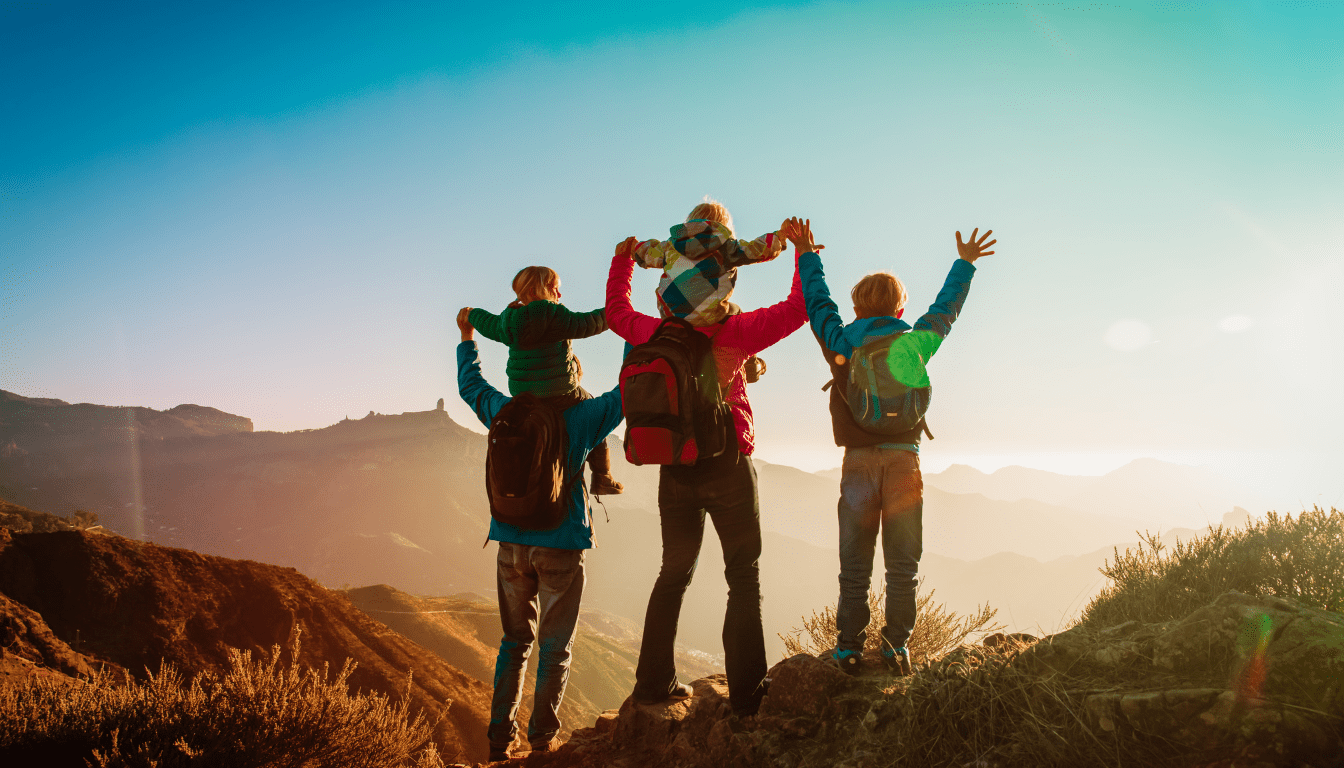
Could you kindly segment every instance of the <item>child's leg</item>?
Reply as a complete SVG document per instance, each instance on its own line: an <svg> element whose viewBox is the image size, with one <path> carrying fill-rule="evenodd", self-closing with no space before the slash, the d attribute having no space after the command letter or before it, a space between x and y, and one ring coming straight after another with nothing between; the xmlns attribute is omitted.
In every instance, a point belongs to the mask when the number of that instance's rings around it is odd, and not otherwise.
<svg viewBox="0 0 1344 768"><path fill-rule="evenodd" d="M836 616L838 635L836 650L861 652L865 643L870 616L868 597L874 556L881 517L882 448L847 448L842 465L841 496L838 504L840 563L840 590Z"/></svg>
<svg viewBox="0 0 1344 768"><path fill-rule="evenodd" d="M883 639L893 648L904 648L913 630L916 617L918 565L922 555L922 477L917 454L899 449L884 449L888 456L882 477L882 534L886 576L886 625L883 629Z"/></svg>
<svg viewBox="0 0 1344 768"><path fill-rule="evenodd" d="M622 493L623 485L614 479L611 472L611 456L609 443L605 439L590 451L586 461L591 470L592 480L589 491L595 495L616 495ZM581 387L576 390L578 400L592 399L592 395Z"/></svg>

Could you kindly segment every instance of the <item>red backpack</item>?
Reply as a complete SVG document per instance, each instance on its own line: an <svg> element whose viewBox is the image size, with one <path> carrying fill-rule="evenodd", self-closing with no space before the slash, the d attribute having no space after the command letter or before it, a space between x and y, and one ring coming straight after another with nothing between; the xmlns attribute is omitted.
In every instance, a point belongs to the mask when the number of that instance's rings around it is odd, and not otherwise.
<svg viewBox="0 0 1344 768"><path fill-rule="evenodd" d="M699 460L719 456L729 448L733 433L732 414L722 395L712 350L713 340L683 319L672 317L663 320L648 341L634 347L626 357L620 375L622 406L627 425L625 441L626 459L633 464L693 465Z"/></svg>
<svg viewBox="0 0 1344 768"><path fill-rule="evenodd" d="M573 479L565 473L568 442L563 414L528 392L514 397L500 409L490 426L486 460L486 489L492 518L526 530L554 530L567 519Z"/></svg>

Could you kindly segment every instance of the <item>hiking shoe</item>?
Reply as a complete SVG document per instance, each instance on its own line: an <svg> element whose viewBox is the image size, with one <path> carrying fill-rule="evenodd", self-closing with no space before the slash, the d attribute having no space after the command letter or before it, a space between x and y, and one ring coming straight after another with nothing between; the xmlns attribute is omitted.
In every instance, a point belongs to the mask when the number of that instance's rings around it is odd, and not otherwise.
<svg viewBox="0 0 1344 768"><path fill-rule="evenodd" d="M540 752L544 753L557 751L563 742L556 736L544 742L531 743L531 752L536 753Z"/></svg>
<svg viewBox="0 0 1344 768"><path fill-rule="evenodd" d="M843 650L837 649L832 652L831 657L833 663L837 665L840 670L851 676L856 676L860 674L861 656L861 652L853 650Z"/></svg>
<svg viewBox="0 0 1344 768"><path fill-rule="evenodd" d="M592 495L598 496L611 495L620 495L623 491L623 485L615 480L611 474L604 475L593 475L590 486L589 491Z"/></svg>
<svg viewBox="0 0 1344 768"><path fill-rule="evenodd" d="M913 673L908 651L905 647L893 648L888 647L882 649L881 654L883 661L887 668L899 676L908 676Z"/></svg>
<svg viewBox="0 0 1344 768"><path fill-rule="evenodd" d="M693 697L693 691L692 686L678 682L674 684L671 690L660 694L650 695L642 693L637 690L634 695L635 702L642 705L650 705L670 701L680 701Z"/></svg>
<svg viewBox="0 0 1344 768"><path fill-rule="evenodd" d="M507 747L499 747L491 746L489 750L488 761L491 763L505 761L511 759Z"/></svg>

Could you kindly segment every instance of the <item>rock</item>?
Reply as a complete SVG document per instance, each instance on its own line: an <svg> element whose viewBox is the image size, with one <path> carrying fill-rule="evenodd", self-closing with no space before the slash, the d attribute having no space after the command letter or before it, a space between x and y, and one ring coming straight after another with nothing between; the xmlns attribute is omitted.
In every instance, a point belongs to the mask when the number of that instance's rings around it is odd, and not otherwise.
<svg viewBox="0 0 1344 768"><path fill-rule="evenodd" d="M762 704L761 715L778 716L786 719L797 717L818 717L831 706L833 700L854 690L857 684L855 680L834 667L808 654L798 654L775 665L768 673L771 683L769 691Z"/></svg>

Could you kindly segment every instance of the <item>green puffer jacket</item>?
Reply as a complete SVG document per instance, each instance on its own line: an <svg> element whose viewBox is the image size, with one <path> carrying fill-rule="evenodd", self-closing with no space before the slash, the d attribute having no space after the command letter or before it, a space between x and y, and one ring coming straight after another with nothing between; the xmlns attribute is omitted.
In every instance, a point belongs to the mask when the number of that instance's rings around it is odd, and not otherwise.
<svg viewBox="0 0 1344 768"><path fill-rule="evenodd" d="M477 307L469 315L470 324L485 337L509 346L509 354L506 368L509 392L513 397L528 391L541 398L567 394L578 388L578 364L571 347L570 340L598 335L608 329L603 308L584 313L575 313L560 304L543 300L537 300L521 307L508 307L499 316Z"/></svg>

